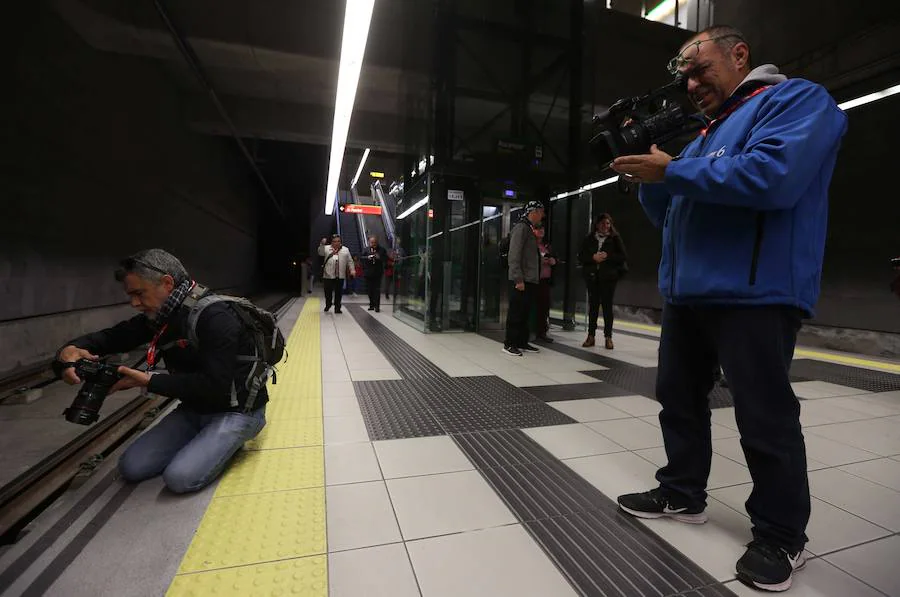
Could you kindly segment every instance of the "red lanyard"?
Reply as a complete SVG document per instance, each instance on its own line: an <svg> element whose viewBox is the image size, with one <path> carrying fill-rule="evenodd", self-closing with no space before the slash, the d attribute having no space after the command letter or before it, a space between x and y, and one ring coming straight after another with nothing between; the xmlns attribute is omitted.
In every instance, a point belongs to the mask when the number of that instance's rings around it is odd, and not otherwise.
<svg viewBox="0 0 900 597"><path fill-rule="evenodd" d="M155 335L150 343L147 352L146 360L148 364L148 369L152 369L155 367L157 356L157 344L163 333L167 330L168 324L165 324Z"/></svg>
<svg viewBox="0 0 900 597"><path fill-rule="evenodd" d="M751 93L745 96L727 109L699 133L705 137L713 126L723 121L747 101L753 97L761 93L772 86L764 86L755 90Z"/></svg>

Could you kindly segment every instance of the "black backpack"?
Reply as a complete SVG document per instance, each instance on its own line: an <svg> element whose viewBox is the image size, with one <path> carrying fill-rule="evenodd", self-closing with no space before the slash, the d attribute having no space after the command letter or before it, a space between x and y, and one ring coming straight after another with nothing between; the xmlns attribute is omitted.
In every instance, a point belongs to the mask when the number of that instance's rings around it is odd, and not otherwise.
<svg viewBox="0 0 900 597"><path fill-rule="evenodd" d="M237 356L239 361L253 363L244 385L249 392L244 409L246 413L252 411L258 393L271 374L273 383L277 383L275 367L285 355L285 339L277 324L276 317L271 313L257 306L245 298L211 293L207 287L197 284L184 302L184 306L189 307L188 322L188 341L198 347L198 340L196 334L196 325L204 309L217 302L227 302L254 340L255 347L254 354ZM236 388L232 387L232 406L237 406Z"/></svg>

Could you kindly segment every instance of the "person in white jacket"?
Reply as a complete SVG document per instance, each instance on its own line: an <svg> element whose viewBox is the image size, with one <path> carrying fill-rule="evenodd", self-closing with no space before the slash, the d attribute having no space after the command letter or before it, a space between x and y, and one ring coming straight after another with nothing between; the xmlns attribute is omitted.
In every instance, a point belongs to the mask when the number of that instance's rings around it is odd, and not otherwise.
<svg viewBox="0 0 900 597"><path fill-rule="evenodd" d="M325 306L324 311L328 312L334 303L335 313L341 313L341 302L343 290L344 280L354 277L355 273L350 252L346 247L342 246L340 235L333 235L329 246L327 238L322 239L318 248L318 254L324 258L322 276L325 293Z"/></svg>

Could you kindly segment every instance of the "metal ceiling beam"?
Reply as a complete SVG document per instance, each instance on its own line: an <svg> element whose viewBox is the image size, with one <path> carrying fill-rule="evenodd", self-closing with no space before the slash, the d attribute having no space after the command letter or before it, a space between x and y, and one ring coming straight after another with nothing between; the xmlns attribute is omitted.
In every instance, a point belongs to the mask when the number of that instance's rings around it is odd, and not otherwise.
<svg viewBox="0 0 900 597"><path fill-rule="evenodd" d="M239 134L235 126L207 77L197 56L187 39L181 34L170 18L161 0L154 0L154 4L164 24L172 36L177 47L201 85L205 89L220 115L225 122L239 148L257 177L276 210L284 218L285 216L283 206L276 198Z"/></svg>

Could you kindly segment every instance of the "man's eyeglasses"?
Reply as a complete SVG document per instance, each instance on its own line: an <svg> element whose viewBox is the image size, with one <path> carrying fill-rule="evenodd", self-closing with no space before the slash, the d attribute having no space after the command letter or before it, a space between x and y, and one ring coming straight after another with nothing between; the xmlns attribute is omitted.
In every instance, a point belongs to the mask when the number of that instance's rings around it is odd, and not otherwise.
<svg viewBox="0 0 900 597"><path fill-rule="evenodd" d="M670 74L675 75L698 55L701 44L706 42L719 40L732 37L736 37L741 41L745 41L740 36L733 34L722 35L722 36L694 41L689 44L677 55L668 62L667 69Z"/></svg>

